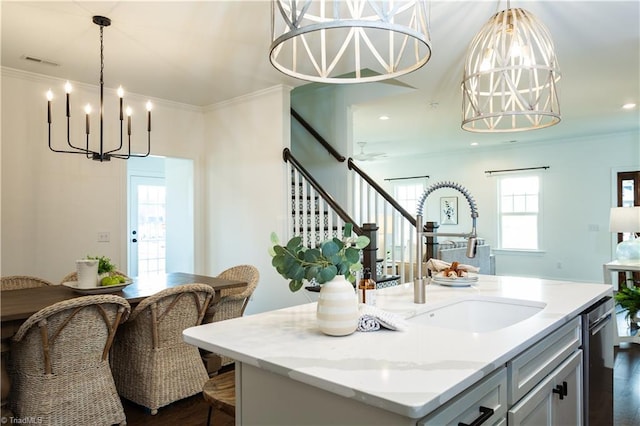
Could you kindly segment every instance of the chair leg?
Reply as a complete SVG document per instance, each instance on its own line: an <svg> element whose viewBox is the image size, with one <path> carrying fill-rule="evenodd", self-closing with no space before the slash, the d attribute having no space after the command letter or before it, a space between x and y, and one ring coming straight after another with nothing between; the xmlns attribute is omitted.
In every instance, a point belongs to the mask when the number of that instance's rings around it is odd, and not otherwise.
<svg viewBox="0 0 640 426"><path fill-rule="evenodd" d="M208 412L207 422L207 426L211 426L210 424L212 412L212 408L210 405Z"/></svg>

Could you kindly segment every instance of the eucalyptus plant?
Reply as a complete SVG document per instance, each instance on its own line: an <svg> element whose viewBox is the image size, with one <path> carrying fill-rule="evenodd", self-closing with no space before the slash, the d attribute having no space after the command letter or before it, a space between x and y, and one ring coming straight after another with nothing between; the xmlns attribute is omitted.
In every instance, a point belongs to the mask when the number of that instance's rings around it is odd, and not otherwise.
<svg viewBox="0 0 640 426"><path fill-rule="evenodd" d="M344 227L342 239L334 238L324 241L317 247L305 247L302 242L302 237L298 236L291 238L286 245L280 245L278 237L275 233L271 233L271 241L273 245L269 251L272 258L272 264L280 275L289 280L289 291L296 292L301 288L305 279L309 281L315 280L319 285L329 281L338 275L342 275L353 284L356 279L356 272L362 270L362 265L360 261L360 251L368 245L370 241L367 236L352 236L353 224L347 223Z"/></svg>

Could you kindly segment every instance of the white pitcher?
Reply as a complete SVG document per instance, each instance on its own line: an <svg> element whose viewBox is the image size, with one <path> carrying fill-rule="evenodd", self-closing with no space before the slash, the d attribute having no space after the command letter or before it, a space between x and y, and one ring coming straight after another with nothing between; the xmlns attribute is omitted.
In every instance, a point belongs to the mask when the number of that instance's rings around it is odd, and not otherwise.
<svg viewBox="0 0 640 426"><path fill-rule="evenodd" d="M76 260L77 282L78 288L92 288L96 287L97 282L98 268L98 260L82 259L84 260Z"/></svg>

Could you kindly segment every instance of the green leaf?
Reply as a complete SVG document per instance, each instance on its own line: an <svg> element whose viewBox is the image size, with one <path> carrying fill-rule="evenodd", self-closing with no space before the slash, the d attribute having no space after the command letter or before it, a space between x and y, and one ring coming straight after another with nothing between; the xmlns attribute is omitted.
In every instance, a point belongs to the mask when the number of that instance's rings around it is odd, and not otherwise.
<svg viewBox="0 0 640 426"><path fill-rule="evenodd" d="M345 259L351 263L355 263L359 262L360 258L360 252L357 248L350 247L345 250Z"/></svg>
<svg viewBox="0 0 640 426"><path fill-rule="evenodd" d="M298 247L300 247L302 242L302 238L299 236L295 237L293 237L287 244L286 248L289 250L293 252L297 251Z"/></svg>
<svg viewBox="0 0 640 426"><path fill-rule="evenodd" d="M340 249L340 248L337 243L336 245L335 239L333 240L324 242L321 247L322 255L328 258L338 253Z"/></svg>
<svg viewBox="0 0 640 426"><path fill-rule="evenodd" d="M289 283L289 288L291 292L295 292L302 288L303 282L300 280L291 280Z"/></svg>
<svg viewBox="0 0 640 426"><path fill-rule="evenodd" d="M310 281L315 278L319 273L321 268L317 266L311 266L307 268L307 271L304 278Z"/></svg>
<svg viewBox="0 0 640 426"><path fill-rule="evenodd" d="M351 223L345 223L344 226L343 233L343 237L347 238L351 236L353 229L353 224Z"/></svg>
<svg viewBox="0 0 640 426"><path fill-rule="evenodd" d="M280 244L279 239L276 233L275 232L271 232L270 236L270 240L273 246L274 245L278 245Z"/></svg>
<svg viewBox="0 0 640 426"><path fill-rule="evenodd" d="M367 236L361 235L362 236L358 236L355 242L355 247L360 250L368 246L370 242L370 240Z"/></svg>
<svg viewBox="0 0 640 426"><path fill-rule="evenodd" d="M309 263L313 263L317 262L321 255L320 251L317 249L309 249L304 252L304 261Z"/></svg>
<svg viewBox="0 0 640 426"><path fill-rule="evenodd" d="M317 279L319 284L322 284L333 279L337 274L337 269L334 265L330 265L326 267L321 269L318 275Z"/></svg>
<svg viewBox="0 0 640 426"><path fill-rule="evenodd" d="M303 280L305 277L305 270L302 266L297 263L295 263L291 268L289 271L289 276L294 280Z"/></svg>

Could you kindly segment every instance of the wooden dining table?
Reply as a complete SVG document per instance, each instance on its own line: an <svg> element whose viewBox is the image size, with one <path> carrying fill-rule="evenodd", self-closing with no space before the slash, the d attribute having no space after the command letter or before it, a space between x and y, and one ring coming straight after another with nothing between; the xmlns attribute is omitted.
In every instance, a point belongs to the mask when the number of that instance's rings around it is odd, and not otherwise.
<svg viewBox="0 0 640 426"><path fill-rule="evenodd" d="M84 295L69 287L62 285L51 286L14 290L2 291L0 299L0 317L1 337L3 341L13 336L19 327L28 317L42 309L55 303ZM214 299L210 305L215 308L221 297L220 290L229 289L236 289L240 291L249 283L239 280L233 280L187 273L175 272L171 273L132 278L133 282L119 291L111 293L124 297L133 308L143 299L165 289L189 283L200 283L212 286L216 291Z"/></svg>

